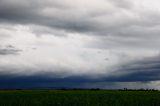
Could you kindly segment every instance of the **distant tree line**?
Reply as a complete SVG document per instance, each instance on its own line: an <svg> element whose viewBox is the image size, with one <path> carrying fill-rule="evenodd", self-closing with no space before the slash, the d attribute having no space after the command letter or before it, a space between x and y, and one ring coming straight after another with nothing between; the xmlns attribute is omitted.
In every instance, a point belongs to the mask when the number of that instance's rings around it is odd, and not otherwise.
<svg viewBox="0 0 160 106"><path fill-rule="evenodd" d="M120 89L107 89L93 88L69 88L71 89L66 88L62 88L58 90L86 90L95 91L104 90L117 91L115 90L122 91L160 91L156 89L151 89L147 88L147 89L142 88L138 89L130 89L126 88Z"/></svg>
<svg viewBox="0 0 160 106"><path fill-rule="evenodd" d="M145 88L147 89L142 88L138 89L131 89L126 88L122 89L118 89L118 90L123 91L159 91L157 89L153 89Z"/></svg>

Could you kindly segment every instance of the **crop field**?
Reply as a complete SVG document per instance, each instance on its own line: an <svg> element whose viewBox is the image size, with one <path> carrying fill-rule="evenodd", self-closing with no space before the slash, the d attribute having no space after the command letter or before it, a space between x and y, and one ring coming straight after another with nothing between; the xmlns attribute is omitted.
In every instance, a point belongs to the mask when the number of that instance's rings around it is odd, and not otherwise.
<svg viewBox="0 0 160 106"><path fill-rule="evenodd" d="M160 106L160 92L158 91L118 91L100 90L96 91L88 90L0 90L0 106Z"/></svg>

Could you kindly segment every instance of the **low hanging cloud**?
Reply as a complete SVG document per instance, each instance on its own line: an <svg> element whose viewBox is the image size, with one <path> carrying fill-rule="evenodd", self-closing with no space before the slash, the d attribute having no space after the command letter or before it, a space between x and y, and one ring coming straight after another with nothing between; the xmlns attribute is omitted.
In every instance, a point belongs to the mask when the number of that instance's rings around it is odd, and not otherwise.
<svg viewBox="0 0 160 106"><path fill-rule="evenodd" d="M3 47L0 46L0 55L18 55L21 50L17 49L13 46L12 45L8 45Z"/></svg>
<svg viewBox="0 0 160 106"><path fill-rule="evenodd" d="M139 81L159 81L160 79L160 66L159 68L160 62L159 60L160 58L159 54L158 56L150 57L137 61L135 61L131 63L127 64L124 66L123 66L121 70L125 73L126 72L127 74L120 76L119 77L118 79L117 77L117 81L119 78L119 82L120 80L123 81L134 81L132 82Z"/></svg>

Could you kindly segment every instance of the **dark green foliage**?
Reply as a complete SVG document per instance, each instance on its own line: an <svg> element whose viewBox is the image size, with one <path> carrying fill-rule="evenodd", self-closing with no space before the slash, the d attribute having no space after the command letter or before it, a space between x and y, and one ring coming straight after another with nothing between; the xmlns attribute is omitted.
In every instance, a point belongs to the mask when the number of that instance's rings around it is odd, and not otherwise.
<svg viewBox="0 0 160 106"><path fill-rule="evenodd" d="M97 90L1 90L0 93L0 106L160 106L160 92L158 91L117 91Z"/></svg>

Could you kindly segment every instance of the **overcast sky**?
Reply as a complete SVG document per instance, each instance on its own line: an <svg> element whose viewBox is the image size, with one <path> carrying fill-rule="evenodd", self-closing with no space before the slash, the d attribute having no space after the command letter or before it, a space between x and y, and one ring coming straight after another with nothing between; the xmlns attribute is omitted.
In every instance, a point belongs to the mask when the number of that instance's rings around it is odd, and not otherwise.
<svg viewBox="0 0 160 106"><path fill-rule="evenodd" d="M0 0L0 77L0 81L1 83L0 88L33 87L86 87L115 88L122 88L126 87L131 88L151 88L160 89L160 9L160 0L90 0L16 0Z"/></svg>

